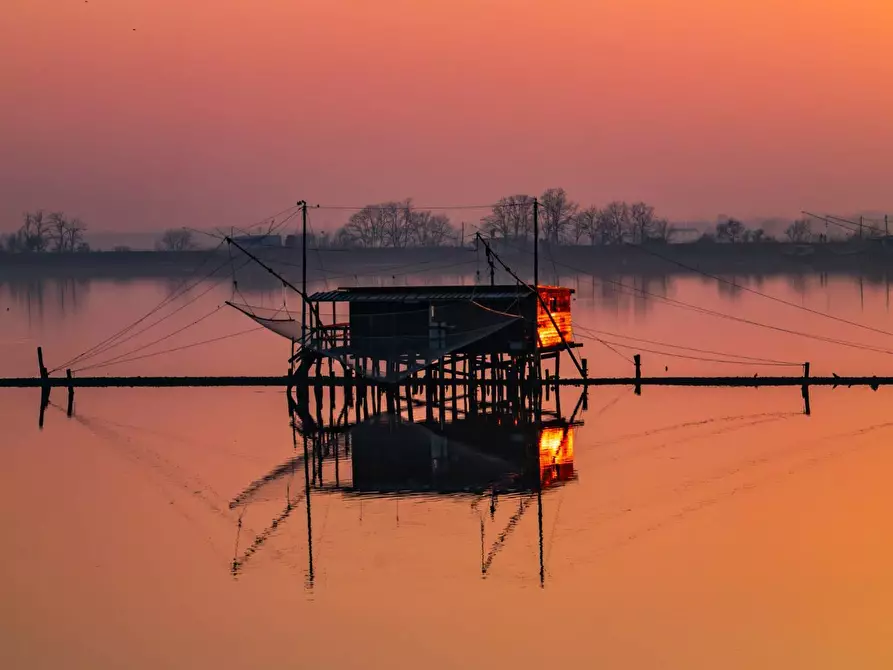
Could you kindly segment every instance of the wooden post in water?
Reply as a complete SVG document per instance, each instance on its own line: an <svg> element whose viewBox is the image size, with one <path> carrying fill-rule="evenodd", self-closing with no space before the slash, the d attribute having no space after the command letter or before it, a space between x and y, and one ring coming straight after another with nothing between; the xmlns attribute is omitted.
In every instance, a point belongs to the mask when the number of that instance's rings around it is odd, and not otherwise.
<svg viewBox="0 0 893 670"><path fill-rule="evenodd" d="M582 408L584 411L588 411L588 386L585 386L583 393ZM583 372L583 378L588 380L588 360L584 358L581 361Z"/></svg>
<svg viewBox="0 0 893 670"><path fill-rule="evenodd" d="M635 377L636 381L634 391L636 395L641 395L641 358L640 354L634 354L635 373Z"/></svg>
<svg viewBox="0 0 893 670"><path fill-rule="evenodd" d="M66 376L69 381L68 392L67 417L70 418L73 416L74 388L71 382L72 378L72 373L71 369L66 369Z"/></svg>
<svg viewBox="0 0 893 670"><path fill-rule="evenodd" d="M38 346L37 348L37 352L39 371L40 378L43 380L47 379L49 375L47 369L44 364L43 354L42 347Z"/></svg>
<svg viewBox="0 0 893 670"><path fill-rule="evenodd" d="M806 361L803 366L804 368L804 383L801 388L801 392L804 402L804 414L810 417L811 411L809 393L809 385L810 363Z"/></svg>
<svg viewBox="0 0 893 670"><path fill-rule="evenodd" d="M39 415L39 429L43 430L45 416L45 412L49 404L50 394L51 388L48 383L49 375L44 363L43 358L42 347L37 347L37 353L39 370L41 381L41 395Z"/></svg>

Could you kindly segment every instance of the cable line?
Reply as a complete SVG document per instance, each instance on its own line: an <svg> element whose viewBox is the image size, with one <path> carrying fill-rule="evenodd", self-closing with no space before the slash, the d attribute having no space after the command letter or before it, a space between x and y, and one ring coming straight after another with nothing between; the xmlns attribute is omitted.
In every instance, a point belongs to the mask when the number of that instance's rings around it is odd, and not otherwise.
<svg viewBox="0 0 893 670"><path fill-rule="evenodd" d="M727 284L733 287L794 308L852 326L888 336L893 336L891 332L856 322L780 298L737 283L735 281L711 274L698 268L665 256L642 245L630 245L645 253L687 270L697 273L721 283Z"/></svg>
<svg viewBox="0 0 893 670"><path fill-rule="evenodd" d="M116 365L149 358L165 354L179 351L232 338L265 329L262 325L253 328L206 340L190 344L161 351L143 355L118 361L91 366L92 369Z"/></svg>

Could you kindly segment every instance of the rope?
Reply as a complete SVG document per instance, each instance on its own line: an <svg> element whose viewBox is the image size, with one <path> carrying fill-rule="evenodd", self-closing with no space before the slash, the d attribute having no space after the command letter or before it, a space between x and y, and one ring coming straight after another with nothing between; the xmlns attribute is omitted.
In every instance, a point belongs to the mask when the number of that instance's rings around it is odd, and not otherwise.
<svg viewBox="0 0 893 670"><path fill-rule="evenodd" d="M159 324L165 321L195 302L214 289L223 279L216 282L212 282L206 289L183 304L179 307L139 330L118 341L108 345L97 351L81 358L79 362L82 364L87 361L95 358L129 341L150 330ZM247 261L240 266L243 267L248 262Z"/></svg>
<svg viewBox="0 0 893 670"><path fill-rule="evenodd" d="M684 359L727 364L752 365L777 366L788 366L793 365L788 363L756 363L752 361L733 360L702 357L666 352L615 342L598 340L607 346L611 345L627 349L631 349L651 353L658 355ZM589 339L584 334L582 339Z"/></svg>
<svg viewBox="0 0 893 670"><path fill-rule="evenodd" d="M704 314L762 328L846 347L888 355L893 355L893 350L863 344L855 342L808 333L731 315L652 293L646 290L630 286L619 281L598 276L591 272L562 262L557 263L562 266L584 275L590 276L604 283L608 283L631 292L649 297L677 307L688 309ZM533 253L522 249L518 248L526 253Z"/></svg>
<svg viewBox="0 0 893 670"><path fill-rule="evenodd" d="M695 267L667 257L652 250L642 245L630 245L645 253L687 270L697 273L703 276L773 301L788 306L858 328L889 336L893 336L891 332L840 317L777 297L737 283L735 281L714 275Z"/></svg>
<svg viewBox="0 0 893 670"><path fill-rule="evenodd" d="M86 357L92 357L94 353L128 332L147 319L166 305L187 292L202 281L213 275L227 263L225 263L214 269L211 273L183 288L196 273L208 263L220 246L213 249L203 262L191 272L190 276L183 280L174 291L146 314L109 337L50 371L54 372L70 366Z"/></svg>
<svg viewBox="0 0 893 670"><path fill-rule="evenodd" d="M641 342L672 349L676 349L711 355L742 359L746 361L765 364L785 366L794 366L798 367L802 365L801 363L789 362L730 353L677 345L668 343L614 333L606 331L594 330L581 326L575 324L575 329L587 333L592 337L596 337L596 333L636 342Z"/></svg>
<svg viewBox="0 0 893 670"><path fill-rule="evenodd" d="M236 337L263 329L263 325L253 328L202 341L153 353L113 362L96 365L90 369L106 367L154 357L156 356L188 349Z"/></svg>
<svg viewBox="0 0 893 670"><path fill-rule="evenodd" d="M215 309L190 323L174 331L151 342L97 364L85 366L76 370L78 372L98 367L103 367L121 359L149 348L173 337L186 330L195 326L218 312L222 308L218 305Z"/></svg>

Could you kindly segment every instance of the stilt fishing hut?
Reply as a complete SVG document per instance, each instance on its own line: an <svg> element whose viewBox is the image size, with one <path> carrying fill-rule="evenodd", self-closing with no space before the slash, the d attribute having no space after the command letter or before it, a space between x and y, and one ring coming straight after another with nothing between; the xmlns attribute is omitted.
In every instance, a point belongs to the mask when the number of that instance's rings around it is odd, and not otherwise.
<svg viewBox="0 0 893 670"><path fill-rule="evenodd" d="M557 378L562 351L569 354L582 377L587 373L572 351L580 345L573 338L571 307L573 290L567 287L528 285L506 267L518 283L512 284L429 286L349 287L309 294L293 286L247 250L239 248L303 297L305 317L301 323L291 316L264 318L245 305L232 305L262 325L292 340L294 352L290 362L296 366L296 382L308 377L314 364L319 375L322 361L328 359L330 376L337 375L335 363L339 363L345 376L356 376L381 382L398 383L425 371L426 380L476 381L482 378L512 382L542 378L542 360L553 359ZM489 256L496 256L487 246Z"/></svg>
<svg viewBox="0 0 893 670"><path fill-rule="evenodd" d="M307 297L311 307L307 332L298 356L306 364L319 357L332 359L368 378L396 382L435 365L442 377L472 376L478 371L508 366L520 375L539 373L529 369L535 360L558 355L575 347L571 322L571 289L560 287L539 287L539 295L526 285L499 285L495 286L443 286L353 287L315 293Z"/></svg>

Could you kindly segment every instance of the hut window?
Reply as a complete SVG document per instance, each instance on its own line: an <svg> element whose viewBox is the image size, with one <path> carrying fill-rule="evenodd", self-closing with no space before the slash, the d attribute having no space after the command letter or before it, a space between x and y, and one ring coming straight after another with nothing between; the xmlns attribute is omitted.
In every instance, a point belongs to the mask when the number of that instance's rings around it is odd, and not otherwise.
<svg viewBox="0 0 893 670"><path fill-rule="evenodd" d="M550 299L549 306L549 311L554 313L554 312L558 311L558 300L556 296L552 296Z"/></svg>

